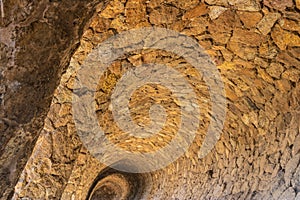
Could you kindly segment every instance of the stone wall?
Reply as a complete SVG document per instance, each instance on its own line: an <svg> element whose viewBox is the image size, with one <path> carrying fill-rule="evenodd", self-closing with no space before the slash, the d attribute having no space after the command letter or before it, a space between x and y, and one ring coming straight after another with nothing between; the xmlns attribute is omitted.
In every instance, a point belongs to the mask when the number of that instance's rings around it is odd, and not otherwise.
<svg viewBox="0 0 300 200"><path fill-rule="evenodd" d="M261 1L225 0L186 1L180 0L153 1L135 0L119 1L115 0L106 5L102 4L98 5L95 13L85 30L79 47L74 54L67 70L61 78L60 84L56 90L41 134L15 188L14 198L47 199L85 199L89 195L100 195L119 198L160 199L300 199L300 151L300 123L300 89L299 85L300 73L300 25L299 2L290 0ZM222 76L225 86L227 102L227 116L221 136L215 147L206 157L199 159L197 155L209 123L210 114L209 91L200 74L182 58L169 52L154 50L135 51L121 58L112 64L99 82L99 90L96 95L97 99L97 114L100 124L111 139L120 138L122 134L113 121L109 108L111 91L122 75L129 69L134 68L143 63L160 63L174 68L186 76L188 81L195 89L201 109L201 123L194 142L186 154L167 167L158 171L141 174L127 174L112 170L100 163L85 149L77 135L72 115L72 94L77 69L83 62L90 51L100 43L112 36L123 31L149 26L155 26L171 29L195 38L211 57L216 64ZM170 126L165 129L162 139L139 141L145 151L150 147L145 144L153 141L159 147L168 142L168 136L176 131L176 123L178 119L178 106L166 89L152 85L148 85L135 92L129 106L135 121L139 123L149 123L148 109L152 103L160 103L172 109L168 114ZM46 110L47 106L35 101L31 102ZM117 144L126 148L122 139L117 139ZM38 127L34 133L28 134L29 139L38 134ZM36 82L46 88L50 87L43 82ZM59 70L64 64L55 67ZM15 121L16 126L23 123ZM41 60L32 56L37 62ZM34 92L31 98L36 99ZM173 121L175 130L171 127Z"/></svg>

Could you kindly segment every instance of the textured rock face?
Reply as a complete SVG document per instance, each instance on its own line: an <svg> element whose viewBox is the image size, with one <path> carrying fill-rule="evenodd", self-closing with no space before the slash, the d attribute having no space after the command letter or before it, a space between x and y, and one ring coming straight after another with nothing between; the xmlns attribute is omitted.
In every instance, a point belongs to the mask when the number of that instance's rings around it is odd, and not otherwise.
<svg viewBox="0 0 300 200"><path fill-rule="evenodd" d="M106 4L98 5L91 22L86 22L93 10L96 2L65 1L61 2L20 3L19 7L14 7L12 2L5 1L4 10L15 12L15 15L7 13L1 22L0 37L1 67L1 109L0 194L4 200L10 195L14 198L47 199L95 199L98 195L109 198L166 199L290 199L299 198L300 184L299 175L300 145L300 85L300 49L298 1L273 1L215 0L197 1L169 0L165 1L155 0L148 1L140 0L113 0ZM216 63L224 81L227 101L227 116L221 136L214 149L203 159L198 159L197 154L209 122L209 92L201 76L184 59L169 52L153 50L134 51L113 63L99 82L99 90L96 94L98 119L100 124L111 139L122 137L122 133L114 123L110 111L110 95L114 87L127 70L134 68L143 63L160 63L175 68L185 76L196 92L199 99L202 123L194 142L187 153L165 168L154 172L141 174L126 174L111 170L99 162L85 149L77 135L72 115L72 93L76 71L91 50L98 44L110 37L125 30L151 26L156 26L178 31L196 39ZM158 103L170 108L168 115L170 126L166 128L166 134L154 141L159 148L169 141L178 123L178 106L167 89L153 85L147 85L134 93L129 105L133 118L137 123L146 124L150 122L148 111L151 104ZM130 151L134 151L136 140L126 147L119 138L117 143ZM149 142L138 141L143 151L147 151ZM44 127L29 159L28 159L45 119ZM83 31L84 32L79 48L72 54ZM53 94L59 79L67 64L68 68L61 78L60 84ZM54 96L50 107L50 98ZM11 192L15 186L15 193ZM90 25L84 29L85 24Z"/></svg>
<svg viewBox="0 0 300 200"><path fill-rule="evenodd" d="M53 93L59 82L59 79L68 64L70 58L79 41L79 39L86 21L93 12L93 8L98 1L88 1L84 2L80 1L22 1L6 0L1 2L0 35L0 128L0 197L5 199L13 195L13 189L24 166L34 146L36 140L43 125L43 122L49 108Z"/></svg>

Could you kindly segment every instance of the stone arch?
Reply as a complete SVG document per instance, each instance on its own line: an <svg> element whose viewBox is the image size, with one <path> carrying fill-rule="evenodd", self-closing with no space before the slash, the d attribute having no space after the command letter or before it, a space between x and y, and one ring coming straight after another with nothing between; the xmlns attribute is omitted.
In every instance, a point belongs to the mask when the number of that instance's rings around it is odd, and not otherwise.
<svg viewBox="0 0 300 200"><path fill-rule="evenodd" d="M288 199L299 198L299 120L299 31L294 23L299 23L299 16L297 4L292 1L287 1L281 5L279 1L250 1L244 4L237 1L177 1L162 2L158 0L148 2L130 0L126 2L120 0L108 5L104 18L96 20L90 29L85 33L87 38L93 36L93 29L98 27L100 32L106 27L109 32L104 38L133 26L143 26L152 25L165 27L177 30L196 38L212 57L216 63L224 79L228 103L228 114L223 133L215 148L204 159L195 159L193 155L201 144L196 142L190 149L189 153L164 169L149 174L154 179L150 190L146 190L150 199ZM64 87L59 87L47 118L50 125L45 127L43 135L35 148L44 153L38 154L33 154L17 187L19 197L45 198L50 193L49 198L69 199L74 198L85 199L95 179L105 167L96 160L83 148L78 143L78 138L72 134L74 127L68 124L69 120L68 114L70 107L68 100L61 95L64 91ZM48 187L40 189L37 184L30 185L24 190L23 180L33 180L29 173L32 166L40 170L36 174L41 175L39 184ZM127 60L134 65L140 63L138 52ZM133 18L126 20L122 11L122 1L128 7L126 13ZM84 48L93 48L91 42L86 41L82 47L82 54L78 54L79 58L84 55ZM108 17L108 21L114 21L114 27L108 27L106 17L111 14L117 14L113 17ZM67 73L67 78L62 77L62 82L67 84L71 75ZM170 56L161 52L164 58ZM51 182L52 186L47 186L47 181ZM70 64L76 67L76 62ZM145 16L148 20L142 20Z"/></svg>

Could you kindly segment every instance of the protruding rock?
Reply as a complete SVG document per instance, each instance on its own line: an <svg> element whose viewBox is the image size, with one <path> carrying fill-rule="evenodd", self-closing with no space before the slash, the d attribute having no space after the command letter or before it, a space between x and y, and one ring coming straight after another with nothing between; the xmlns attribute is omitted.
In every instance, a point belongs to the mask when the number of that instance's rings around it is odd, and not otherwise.
<svg viewBox="0 0 300 200"><path fill-rule="evenodd" d="M259 30L263 35L267 35L271 30L271 29L274 25L276 21L280 18L281 15L278 13L270 13L265 16L264 17L258 24L257 27Z"/></svg>
<svg viewBox="0 0 300 200"><path fill-rule="evenodd" d="M208 13L208 10L205 4L203 3L200 4L194 8L188 11L183 15L182 19L184 20L188 19L192 19L198 17L202 15L204 15Z"/></svg>
<svg viewBox="0 0 300 200"><path fill-rule="evenodd" d="M212 6L210 7L209 8L209 16L212 20L216 19L223 13L227 10L227 8L219 6Z"/></svg>
<svg viewBox="0 0 300 200"><path fill-rule="evenodd" d="M253 32L255 31L250 31L238 28L236 28L233 33L233 35L231 39L233 41L239 42L250 46L258 46L263 42L263 38L260 34Z"/></svg>
<svg viewBox="0 0 300 200"><path fill-rule="evenodd" d="M275 78L279 79L280 77L280 76L284 70L284 67L281 65L277 63L271 63L269 67L266 70L269 75Z"/></svg>
<svg viewBox="0 0 300 200"><path fill-rule="evenodd" d="M292 7L293 5L293 0L265 0L263 1L264 5L265 5L271 8L273 8L279 10L284 10L288 7Z"/></svg>
<svg viewBox="0 0 300 200"><path fill-rule="evenodd" d="M279 23L279 24L283 29L291 31L298 31L296 32L300 33L300 26L299 22L298 22L291 20L285 18L285 19L280 20Z"/></svg>
<svg viewBox="0 0 300 200"><path fill-rule="evenodd" d="M253 0L228 0L229 4L234 6L237 10L248 11L259 11L261 9L259 3L257 1Z"/></svg>
<svg viewBox="0 0 300 200"><path fill-rule="evenodd" d="M284 30L278 25L276 25L274 29L271 33L271 35L275 43L281 50L285 50L287 46L300 46L300 38L299 36L295 34Z"/></svg>
<svg viewBox="0 0 300 200"><path fill-rule="evenodd" d="M228 4L228 0L205 0L206 3L210 5L227 6Z"/></svg>
<svg viewBox="0 0 300 200"><path fill-rule="evenodd" d="M251 12L243 11L239 11L237 12L241 20L246 28L251 28L256 26L258 22L262 19L262 14L259 12Z"/></svg>

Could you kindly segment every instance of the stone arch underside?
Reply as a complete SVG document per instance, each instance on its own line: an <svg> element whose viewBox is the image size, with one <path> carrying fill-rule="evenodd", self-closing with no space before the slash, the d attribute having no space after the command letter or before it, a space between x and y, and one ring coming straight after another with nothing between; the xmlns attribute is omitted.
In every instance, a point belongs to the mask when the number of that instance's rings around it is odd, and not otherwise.
<svg viewBox="0 0 300 200"><path fill-rule="evenodd" d="M158 199L292 199L299 198L300 182L299 123L300 69L299 6L297 1L240 1L228 0L185 1L177 0L159 1L129 0L125 1L112 1L108 3L71 1L45 1L14 4L8 1L4 2L4 9L7 13L1 23L1 62L5 67L1 69L1 107L1 177L0 181L2 198L61 199L85 199L89 196L97 195L117 198ZM166 168L153 172L136 175L115 171L98 162L81 143L75 128L72 115L72 101L71 97L76 70L83 62L87 55L97 44L114 35L130 29L151 26L162 27L180 32L196 39L216 64L222 76L225 85L227 104L227 115L221 137L212 151L202 159L198 159L196 155L208 125L210 105L199 101L199 105L203 108L201 128L188 152ZM109 96L115 84L126 71L145 62L166 64L186 75L200 99L209 99L207 87L197 72L182 58L164 51L145 50L133 52L121 58L110 66L104 77L100 81L98 96L98 117L108 133L119 133L109 113ZM136 122L148 122L147 110L149 101L163 103L172 108L176 115L171 115L176 123L177 104L156 93L169 95L165 88L148 85L135 93L136 97L129 106L133 111ZM174 129L170 128L165 131L170 134ZM163 144L169 137L162 137Z"/></svg>

